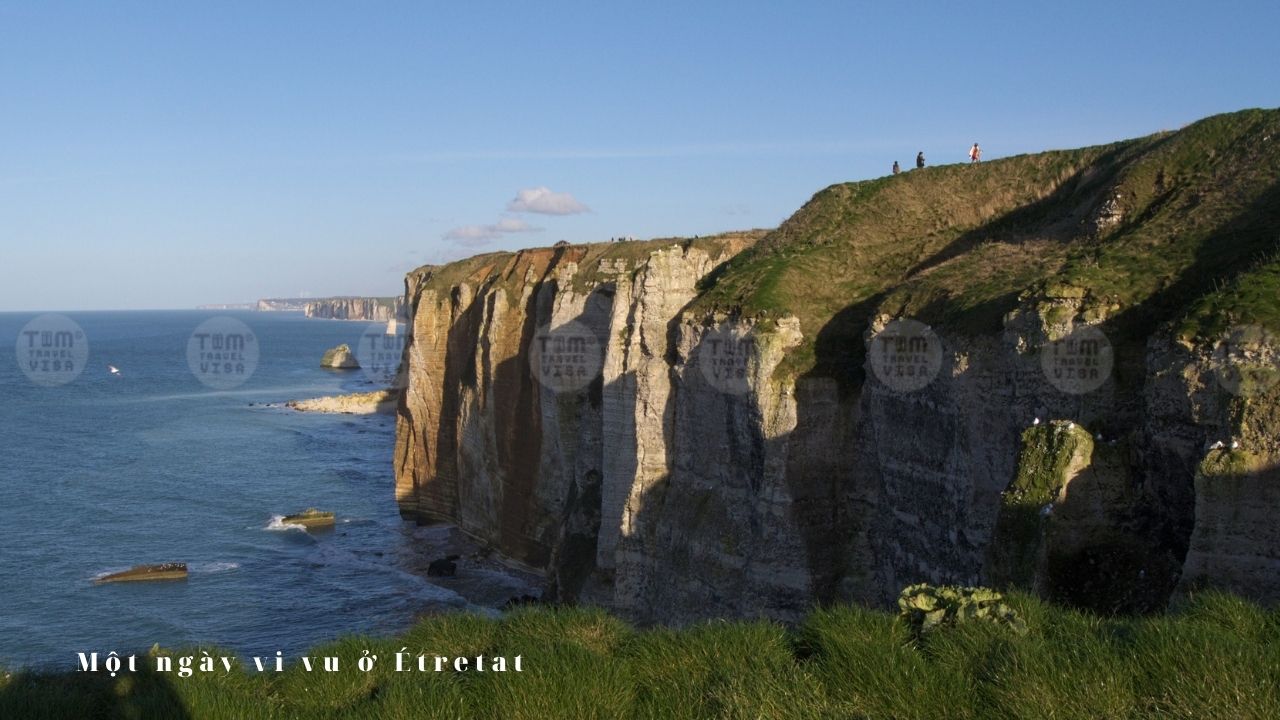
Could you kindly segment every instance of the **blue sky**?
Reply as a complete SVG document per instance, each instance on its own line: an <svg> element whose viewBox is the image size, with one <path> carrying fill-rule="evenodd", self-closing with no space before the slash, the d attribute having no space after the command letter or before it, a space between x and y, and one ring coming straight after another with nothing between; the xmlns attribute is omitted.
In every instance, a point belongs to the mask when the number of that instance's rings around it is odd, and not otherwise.
<svg viewBox="0 0 1280 720"><path fill-rule="evenodd" d="M895 159L907 166L921 149L933 164L960 161L971 142L982 142L988 157L1104 142L1169 129L1217 112L1280 105L1274 32L1280 25L1280 2L1226 3L1193 9L1182 3L1013 3L961 8L958 3L559 2L268 3L0 2L0 310L168 308L278 296L397 293L411 268L490 250L630 235L643 238L775 226L825 185L884 174Z"/></svg>

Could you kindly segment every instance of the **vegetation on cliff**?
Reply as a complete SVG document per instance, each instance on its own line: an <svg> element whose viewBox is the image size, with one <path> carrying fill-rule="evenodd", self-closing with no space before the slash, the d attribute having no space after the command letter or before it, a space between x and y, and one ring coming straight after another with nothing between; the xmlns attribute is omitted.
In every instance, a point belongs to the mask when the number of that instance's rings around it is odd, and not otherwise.
<svg viewBox="0 0 1280 720"><path fill-rule="evenodd" d="M424 266L411 273L408 280L410 292L418 286L446 292L460 284L470 284L473 289L483 285L514 286L529 268L529 260L536 256L555 257L554 268L566 263L574 263L578 269L571 281L575 289L581 291L608 280L619 273L633 274L653 252L674 244L705 249L713 258L728 249L736 250L753 243L767 234L763 229L692 238L663 238L641 241L609 242L559 245L547 248L534 248L513 252L503 251L483 254L437 266ZM508 293L507 301L514 303L521 299L518 293Z"/></svg>
<svg viewBox="0 0 1280 720"><path fill-rule="evenodd" d="M857 381L862 375L862 336L871 318L880 313L911 316L946 332L972 334L999 332L1003 317L1023 299L1041 295L1049 284L1069 290L1080 299L1080 314L1105 321L1113 342L1144 343L1148 334L1169 323L1182 339L1214 338L1231 324L1250 323L1280 329L1280 258L1280 110L1249 110L1207 118L1180 130L1102 146L1011 157L981 164L940 166L868 181L838 184L824 190L760 243L731 260L698 301L698 307L768 319L788 314L798 316L806 340L789 361L788 370Z"/></svg>
<svg viewBox="0 0 1280 720"><path fill-rule="evenodd" d="M1033 426L1024 431L1016 476L1002 496L1001 507L991 548L992 558L990 573L997 586L1015 586L1029 589L1033 587L1041 546L1043 522L1060 490L1071 479L1071 475L1089 463L1095 444L1086 430L1068 421L1053 421Z"/></svg>
<svg viewBox="0 0 1280 720"><path fill-rule="evenodd" d="M1267 611L1232 596L1205 593L1172 615L1110 620L1049 605L1020 594L1005 599L1027 626L1023 634L995 622L963 623L920 634L892 613L840 606L814 612L794 631L765 621L714 622L681 629L636 630L598 610L528 608L494 620L459 614L429 617L398 638L349 637L308 652L309 657L338 656L339 672L308 671L296 661L280 673L222 669L185 678L149 671L109 677L106 673L19 672L0 679L0 716L14 718L118 717L217 718L662 718L1224 718L1272 718L1280 714L1280 611ZM414 655L522 657L522 671L395 672L394 656L403 650ZM366 651L379 658L370 672L359 671L355 665Z"/></svg>

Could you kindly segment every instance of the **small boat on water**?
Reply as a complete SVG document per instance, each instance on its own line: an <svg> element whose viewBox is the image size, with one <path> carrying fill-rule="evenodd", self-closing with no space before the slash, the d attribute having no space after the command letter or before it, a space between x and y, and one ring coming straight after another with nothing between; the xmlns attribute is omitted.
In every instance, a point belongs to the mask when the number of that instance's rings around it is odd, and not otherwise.
<svg viewBox="0 0 1280 720"><path fill-rule="evenodd" d="M300 525L306 528L321 527L331 526L335 524L335 516L333 512L321 511L314 508L309 508L300 513L284 516L281 522L285 524L294 525Z"/></svg>
<svg viewBox="0 0 1280 720"><path fill-rule="evenodd" d="M96 579L96 583L174 580L185 580L188 575L187 563L175 562L167 563L139 565L127 570L106 575Z"/></svg>

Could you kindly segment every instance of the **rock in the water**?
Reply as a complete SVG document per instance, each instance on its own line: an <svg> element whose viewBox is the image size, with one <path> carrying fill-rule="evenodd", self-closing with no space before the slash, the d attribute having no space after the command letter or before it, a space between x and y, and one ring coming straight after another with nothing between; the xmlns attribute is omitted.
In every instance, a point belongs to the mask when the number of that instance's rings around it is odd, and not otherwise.
<svg viewBox="0 0 1280 720"><path fill-rule="evenodd" d="M135 566L125 571L114 573L98 578L95 582L100 583L143 581L180 580L186 579L188 574L187 564L178 562L142 565Z"/></svg>
<svg viewBox="0 0 1280 720"><path fill-rule="evenodd" d="M282 517L282 523L289 525L299 525L306 528L321 527L329 527L335 525L335 516L333 512L321 511L314 508L309 508L300 513Z"/></svg>
<svg viewBox="0 0 1280 720"><path fill-rule="evenodd" d="M292 400L285 403L287 407L304 412L335 413L365 415L379 413L390 414L395 412L400 392L393 389L300 400Z"/></svg>
<svg viewBox="0 0 1280 720"><path fill-rule="evenodd" d="M326 351L321 360L321 366L325 368L338 369L357 369L361 366L348 345L344 343Z"/></svg>

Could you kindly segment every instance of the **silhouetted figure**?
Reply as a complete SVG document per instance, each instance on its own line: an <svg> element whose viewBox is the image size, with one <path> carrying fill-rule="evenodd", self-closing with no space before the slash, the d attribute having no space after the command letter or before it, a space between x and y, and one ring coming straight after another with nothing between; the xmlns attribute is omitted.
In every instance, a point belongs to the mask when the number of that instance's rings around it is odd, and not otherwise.
<svg viewBox="0 0 1280 720"><path fill-rule="evenodd" d="M895 160L892 167L892 174L896 175L900 173L900 167L899 162Z"/></svg>
<svg viewBox="0 0 1280 720"><path fill-rule="evenodd" d="M969 156L971 163L978 163L981 159L981 150L978 143L975 142L969 152Z"/></svg>
<svg viewBox="0 0 1280 720"><path fill-rule="evenodd" d="M925 159L924 155L922 151L920 151L917 156L916 161L916 165L917 169L923 169L925 166Z"/></svg>

